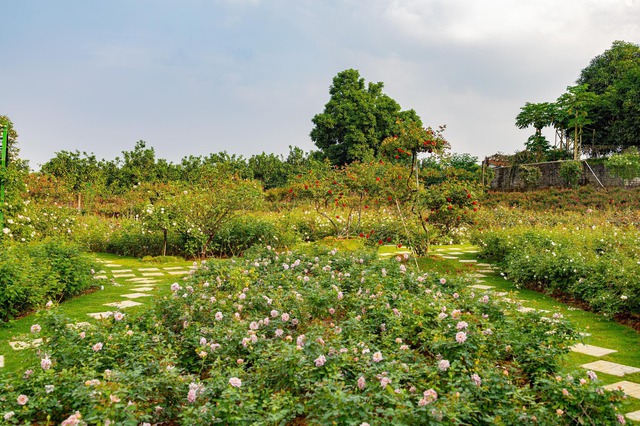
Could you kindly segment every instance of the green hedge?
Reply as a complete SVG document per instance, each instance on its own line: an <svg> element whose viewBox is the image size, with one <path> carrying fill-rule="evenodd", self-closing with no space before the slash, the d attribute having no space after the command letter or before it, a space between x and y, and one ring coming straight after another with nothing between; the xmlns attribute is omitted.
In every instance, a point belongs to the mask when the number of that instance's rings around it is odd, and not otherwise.
<svg viewBox="0 0 640 426"><path fill-rule="evenodd" d="M586 228L575 230L560 228L548 230L535 230L523 227L514 229L489 231L477 235L474 242L482 248L482 256L500 263L503 272L512 280L528 287L554 294L568 296L587 303L593 310L612 315L639 316L640 309L640 233L633 228L622 230L609 227L605 230Z"/></svg>
<svg viewBox="0 0 640 426"><path fill-rule="evenodd" d="M92 269L96 267L96 263L87 255L81 252L77 245L51 240L42 242L19 245L4 246L0 250L0 321L4 322L17 317L51 300L59 301L78 295L94 286L95 282L92 277Z"/></svg>

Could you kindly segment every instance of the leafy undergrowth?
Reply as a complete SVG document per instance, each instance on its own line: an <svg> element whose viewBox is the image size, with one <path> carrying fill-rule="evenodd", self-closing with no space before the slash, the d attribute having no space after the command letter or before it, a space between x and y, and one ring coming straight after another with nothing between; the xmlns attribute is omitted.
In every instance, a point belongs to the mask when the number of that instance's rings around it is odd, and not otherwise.
<svg viewBox="0 0 640 426"><path fill-rule="evenodd" d="M43 339L36 362L24 371L3 376L0 409L9 423L44 422L49 415L55 423L80 415L86 423L148 424L414 424L617 424L621 393L604 391L592 371L566 372L563 357L579 335L560 314L548 319L537 313L521 313L511 304L467 286L472 282L456 276L419 272L403 256L380 261L372 250L348 253L309 246L304 252L280 253L268 249L255 250L244 260L204 264L189 281L172 284L170 293L158 299L154 305L137 315L119 313L88 329L67 327L68 320L56 309L42 313L32 335Z"/></svg>

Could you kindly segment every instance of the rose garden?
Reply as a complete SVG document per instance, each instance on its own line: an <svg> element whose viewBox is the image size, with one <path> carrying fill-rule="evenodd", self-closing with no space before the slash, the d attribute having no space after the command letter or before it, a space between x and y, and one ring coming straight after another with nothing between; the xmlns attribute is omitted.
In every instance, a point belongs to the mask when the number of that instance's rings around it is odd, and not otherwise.
<svg viewBox="0 0 640 426"><path fill-rule="evenodd" d="M0 267L0 423L42 425L194 425L222 424L297 425L614 425L640 421L640 190L579 186L568 168L566 187L504 193L490 191L491 171L467 155L452 154L442 128L424 127L414 111L403 111L374 84L365 89L355 70L348 70L336 76L332 90L342 85L372 97L363 108L381 105L388 110L362 114L380 125L356 136L335 124L335 115L354 113L333 98L315 119L311 137L322 151L307 153L292 146L287 157L263 153L246 159L222 152L205 157L188 156L176 164L158 158L143 140L114 161L98 160L92 154L62 151L35 173L17 156L16 135L2 116L9 138L8 164L2 175L4 199ZM609 170L629 183L640 162L633 148L604 159ZM526 155L559 155L532 145Z"/></svg>

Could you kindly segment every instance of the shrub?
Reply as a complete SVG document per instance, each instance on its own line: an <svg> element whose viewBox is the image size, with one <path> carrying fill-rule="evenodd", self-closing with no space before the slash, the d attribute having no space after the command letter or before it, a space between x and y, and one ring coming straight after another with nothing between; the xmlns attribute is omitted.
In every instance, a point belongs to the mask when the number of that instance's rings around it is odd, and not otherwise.
<svg viewBox="0 0 640 426"><path fill-rule="evenodd" d="M349 254L309 247L307 254L253 247L242 262L206 262L185 282L172 284L172 294L157 300L152 308L137 318L119 313L90 329L74 329L66 326L68 320L48 311L41 318L42 331L33 337L42 337L38 362L26 376L21 372L1 378L0 412L14 412L15 423L59 423L77 411L87 423L143 424L331 424L466 424L615 424L622 391L604 391L594 375L559 376L560 360L579 335L557 314L550 321L535 313L521 313L512 305L467 287L468 281L420 273L402 258L379 261L372 250Z"/></svg>
<svg viewBox="0 0 640 426"><path fill-rule="evenodd" d="M42 305L49 300L60 301L78 295L96 285L90 270L97 267L96 263L88 256L80 251L77 246L59 241L49 240L40 243L6 246L2 248L0 262L0 320L6 322Z"/></svg>
<svg viewBox="0 0 640 426"><path fill-rule="evenodd" d="M544 230L525 227L501 230L486 231L476 236L475 241L482 249L482 255L499 262L504 273L515 282L528 287L574 298L587 303L592 310L611 315L631 316L637 319L640 315L640 266L636 261L640 254L639 235L637 230L629 229L596 230L596 226L570 230L563 227Z"/></svg>
<svg viewBox="0 0 640 426"><path fill-rule="evenodd" d="M582 176L583 170L581 161L564 161L560 166L559 173L563 180L566 186L573 188L577 186L579 181Z"/></svg>
<svg viewBox="0 0 640 426"><path fill-rule="evenodd" d="M518 176L522 183L524 187L528 189L537 187L541 179L542 174L539 168L535 166L523 165L518 166Z"/></svg>

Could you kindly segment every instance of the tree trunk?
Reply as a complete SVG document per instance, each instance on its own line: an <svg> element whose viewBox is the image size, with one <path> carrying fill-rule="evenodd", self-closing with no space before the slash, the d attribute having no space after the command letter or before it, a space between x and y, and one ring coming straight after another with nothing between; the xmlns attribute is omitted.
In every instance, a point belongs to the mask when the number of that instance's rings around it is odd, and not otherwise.
<svg viewBox="0 0 640 426"><path fill-rule="evenodd" d="M164 258L166 256L167 244L167 236L168 232L167 229L163 229L163 249L162 254Z"/></svg>

